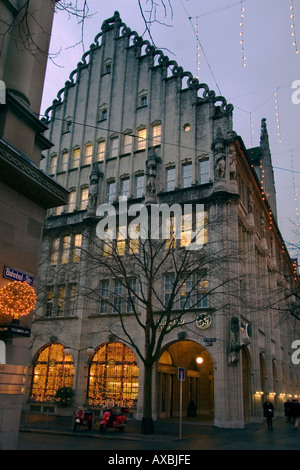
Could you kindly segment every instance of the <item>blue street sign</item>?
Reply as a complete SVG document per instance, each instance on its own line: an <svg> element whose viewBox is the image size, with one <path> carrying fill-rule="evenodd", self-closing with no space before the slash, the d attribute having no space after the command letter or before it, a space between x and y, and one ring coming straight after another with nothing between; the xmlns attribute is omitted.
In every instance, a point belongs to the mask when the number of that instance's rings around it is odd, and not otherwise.
<svg viewBox="0 0 300 470"><path fill-rule="evenodd" d="M185 369L181 367L178 367L178 380L181 381L185 381Z"/></svg>
<svg viewBox="0 0 300 470"><path fill-rule="evenodd" d="M16 270L6 266L4 266L3 275L4 278L15 281L27 282L28 284L32 286L33 285L34 277L22 272Z"/></svg>

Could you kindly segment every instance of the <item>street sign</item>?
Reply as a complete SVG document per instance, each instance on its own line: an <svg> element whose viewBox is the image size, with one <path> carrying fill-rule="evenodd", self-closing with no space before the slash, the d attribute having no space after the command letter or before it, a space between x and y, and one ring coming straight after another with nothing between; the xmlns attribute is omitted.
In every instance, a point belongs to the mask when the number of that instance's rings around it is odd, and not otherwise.
<svg viewBox="0 0 300 470"><path fill-rule="evenodd" d="M13 337L17 336L24 337L30 337L31 332L30 328L16 324L10 323L12 324L0 324L0 337Z"/></svg>
<svg viewBox="0 0 300 470"><path fill-rule="evenodd" d="M181 367L178 367L178 380L181 381L185 381L185 369Z"/></svg>
<svg viewBox="0 0 300 470"><path fill-rule="evenodd" d="M4 266L3 273L3 277L7 279L15 281L26 282L30 285L32 286L33 285L34 277L22 272L16 270L7 266Z"/></svg>

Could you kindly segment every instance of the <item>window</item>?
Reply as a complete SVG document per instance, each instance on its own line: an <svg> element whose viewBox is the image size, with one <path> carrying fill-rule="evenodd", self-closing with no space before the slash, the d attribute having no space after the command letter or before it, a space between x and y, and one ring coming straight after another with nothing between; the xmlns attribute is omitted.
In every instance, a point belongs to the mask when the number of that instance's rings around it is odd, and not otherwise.
<svg viewBox="0 0 300 470"><path fill-rule="evenodd" d="M105 141L100 141L98 144L97 160L100 162L104 161L105 155Z"/></svg>
<svg viewBox="0 0 300 470"><path fill-rule="evenodd" d="M65 206L60 206L56 208L55 211L55 215L59 216L60 215L63 213L64 207Z"/></svg>
<svg viewBox="0 0 300 470"><path fill-rule="evenodd" d="M176 168L174 167L175 168L170 168L166 169L166 191L171 191L175 189L176 181Z"/></svg>
<svg viewBox="0 0 300 470"><path fill-rule="evenodd" d="M200 160L199 163L199 184L204 184L209 182L209 159L204 159L206 160Z"/></svg>
<svg viewBox="0 0 300 470"><path fill-rule="evenodd" d="M63 386L69 387L73 387L74 369L73 359L71 355L67 356L64 353L64 345L54 343L43 349L39 354L34 364L32 386L30 396L38 402L44 401L45 402L53 401L56 393L57 389Z"/></svg>
<svg viewBox="0 0 300 470"><path fill-rule="evenodd" d="M132 149L132 147L133 137L131 135L127 134L125 134L124 137L123 148L123 152L124 154L131 153Z"/></svg>
<svg viewBox="0 0 300 470"><path fill-rule="evenodd" d="M187 278L182 284L180 287L179 296L180 296L179 301L179 305L180 309L186 309L191 308L192 305L191 300L192 282L192 278Z"/></svg>
<svg viewBox="0 0 300 470"><path fill-rule="evenodd" d="M129 196L129 186L130 180L127 178L121 180L120 189L120 200L126 200Z"/></svg>
<svg viewBox="0 0 300 470"><path fill-rule="evenodd" d="M137 291L137 282L136 278L130 278L129 281L129 289L127 301L127 305L126 309L128 313L133 312L134 308L133 308L136 302L136 299L135 294Z"/></svg>
<svg viewBox="0 0 300 470"><path fill-rule="evenodd" d="M122 304L122 300L123 286L121 282L116 280L114 282L114 290L113 307L113 311L119 313L121 312Z"/></svg>
<svg viewBox="0 0 300 470"><path fill-rule="evenodd" d="M167 274L165 275L164 286L164 303L166 309L167 307L171 297L172 291L174 286L175 276L174 274Z"/></svg>
<svg viewBox="0 0 300 470"><path fill-rule="evenodd" d="M117 137L111 139L110 153L110 157L117 157L118 155L118 153L119 141Z"/></svg>
<svg viewBox="0 0 300 470"><path fill-rule="evenodd" d="M155 125L154 125L152 129L153 129L153 146L156 146L161 144L161 125L159 124Z"/></svg>
<svg viewBox="0 0 300 470"><path fill-rule="evenodd" d="M106 344L99 348L96 353L91 359L89 372L88 395L88 404L104 406L107 400L113 400L120 406L133 406L138 397L139 371L134 355L130 349L124 344L115 341Z"/></svg>
<svg viewBox="0 0 300 470"><path fill-rule="evenodd" d="M71 132L72 126L72 119L73 118L69 117L65 119L63 127L63 133L66 133Z"/></svg>
<svg viewBox="0 0 300 470"><path fill-rule="evenodd" d="M100 308L100 313L107 313L108 311L109 291L109 281L107 280L103 280L102 282L101 280L100 291L100 303L99 310Z"/></svg>
<svg viewBox="0 0 300 470"><path fill-rule="evenodd" d="M107 185L107 203L113 203L115 198L116 184L115 182L109 182Z"/></svg>
<svg viewBox="0 0 300 470"><path fill-rule="evenodd" d="M69 302L69 315L74 317L76 308L77 292L77 284L72 284L70 285Z"/></svg>
<svg viewBox="0 0 300 470"><path fill-rule="evenodd" d="M63 172L67 171L68 167L69 154L68 152L64 152L62 153L61 162L61 171Z"/></svg>
<svg viewBox="0 0 300 470"><path fill-rule="evenodd" d="M135 180L135 197L142 197L144 194L144 175L136 175Z"/></svg>
<svg viewBox="0 0 300 470"><path fill-rule="evenodd" d="M88 198L89 192L88 188L82 188L81 191L80 208L80 210L85 210L87 208L88 202Z"/></svg>
<svg viewBox="0 0 300 470"><path fill-rule="evenodd" d="M50 175L54 175L56 173L57 163L57 156L55 155L56 156L52 156L50 162Z"/></svg>
<svg viewBox="0 0 300 470"><path fill-rule="evenodd" d="M197 295L197 307L200 308L207 308L208 306L208 299L207 295L208 291L208 282L205 275L198 274Z"/></svg>
<svg viewBox="0 0 300 470"><path fill-rule="evenodd" d="M166 218L166 225L165 229L166 237L166 246L165 244L166 249L171 249L176 247L176 240L175 235L176 225L175 227L176 220L174 216L173 216Z"/></svg>
<svg viewBox="0 0 300 470"><path fill-rule="evenodd" d="M144 95L140 97L140 106L143 107L147 106L147 95Z"/></svg>
<svg viewBox="0 0 300 470"><path fill-rule="evenodd" d="M58 257L59 243L59 238L56 238L52 240L51 255L51 265L56 265L58 261Z"/></svg>
<svg viewBox="0 0 300 470"><path fill-rule="evenodd" d="M65 236L63 239L62 259L62 263L65 264L69 262L70 246L71 241L71 237L69 236Z"/></svg>
<svg viewBox="0 0 300 470"><path fill-rule="evenodd" d="M88 165L92 163L93 146L92 144L87 144L85 148L85 164Z"/></svg>
<svg viewBox="0 0 300 470"><path fill-rule="evenodd" d="M49 287L47 292L47 296L46 313L46 317L51 317L53 313L53 305L54 293L54 289L53 287Z"/></svg>
<svg viewBox="0 0 300 470"><path fill-rule="evenodd" d="M183 188L190 187L192 184L192 164L190 163L188 164L182 165L182 186Z"/></svg>
<svg viewBox="0 0 300 470"><path fill-rule="evenodd" d="M75 210L76 206L76 192L77 191L73 190L71 191L70 192L69 197L68 212L73 212Z"/></svg>
<svg viewBox="0 0 300 470"><path fill-rule="evenodd" d="M126 241L127 231L127 227L125 226L120 226L118 227L117 240L117 244L116 251L119 256L123 256L125 255Z"/></svg>
<svg viewBox="0 0 300 470"><path fill-rule="evenodd" d="M79 262L80 258L81 247L82 241L82 235L80 234L76 234L74 238L74 245L73 258L73 262Z"/></svg>
<svg viewBox="0 0 300 470"><path fill-rule="evenodd" d="M147 128L138 130L138 135L137 148L138 150L142 150L146 149L147 130L148 129L145 129Z"/></svg>
<svg viewBox="0 0 300 470"><path fill-rule="evenodd" d="M192 238L192 214L185 214L183 215L182 216L182 221L181 240L181 246L188 246L191 244Z"/></svg>
<svg viewBox="0 0 300 470"><path fill-rule="evenodd" d="M103 109L101 110L100 111L100 119L98 120L103 121L107 120L108 114L107 109Z"/></svg>
<svg viewBox="0 0 300 470"><path fill-rule="evenodd" d="M78 168L80 161L80 149L75 149L73 152L72 168Z"/></svg>
<svg viewBox="0 0 300 470"><path fill-rule="evenodd" d="M58 291L57 311L57 316L63 316L64 312L65 291L65 286L59 286Z"/></svg>

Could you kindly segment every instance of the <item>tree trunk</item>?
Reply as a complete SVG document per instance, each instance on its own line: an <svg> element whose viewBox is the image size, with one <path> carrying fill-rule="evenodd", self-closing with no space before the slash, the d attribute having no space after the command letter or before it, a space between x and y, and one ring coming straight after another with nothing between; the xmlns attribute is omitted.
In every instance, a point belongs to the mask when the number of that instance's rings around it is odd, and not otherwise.
<svg viewBox="0 0 300 470"><path fill-rule="evenodd" d="M152 370L153 366L152 363L144 363L144 386L143 409L142 428L141 430L142 434L154 434L154 427L152 415Z"/></svg>

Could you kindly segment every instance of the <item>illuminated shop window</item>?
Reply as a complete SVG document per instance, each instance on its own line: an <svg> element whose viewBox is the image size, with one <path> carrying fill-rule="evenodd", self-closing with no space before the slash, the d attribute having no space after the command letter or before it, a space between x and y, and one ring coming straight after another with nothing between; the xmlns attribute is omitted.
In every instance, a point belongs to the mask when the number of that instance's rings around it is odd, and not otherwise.
<svg viewBox="0 0 300 470"><path fill-rule="evenodd" d="M137 399L138 395L138 367L133 353L128 347L118 342L113 342L100 347L90 362L88 396L89 404L98 405L102 405L108 400L114 400L115 404L119 406L132 406Z"/></svg>
<svg viewBox="0 0 300 470"><path fill-rule="evenodd" d="M33 373L31 391L31 399L32 399L38 402L53 402L57 390L61 387L73 387L74 371L73 359L71 355L67 356L64 353L64 346L60 344L51 344L39 353L33 365Z"/></svg>

